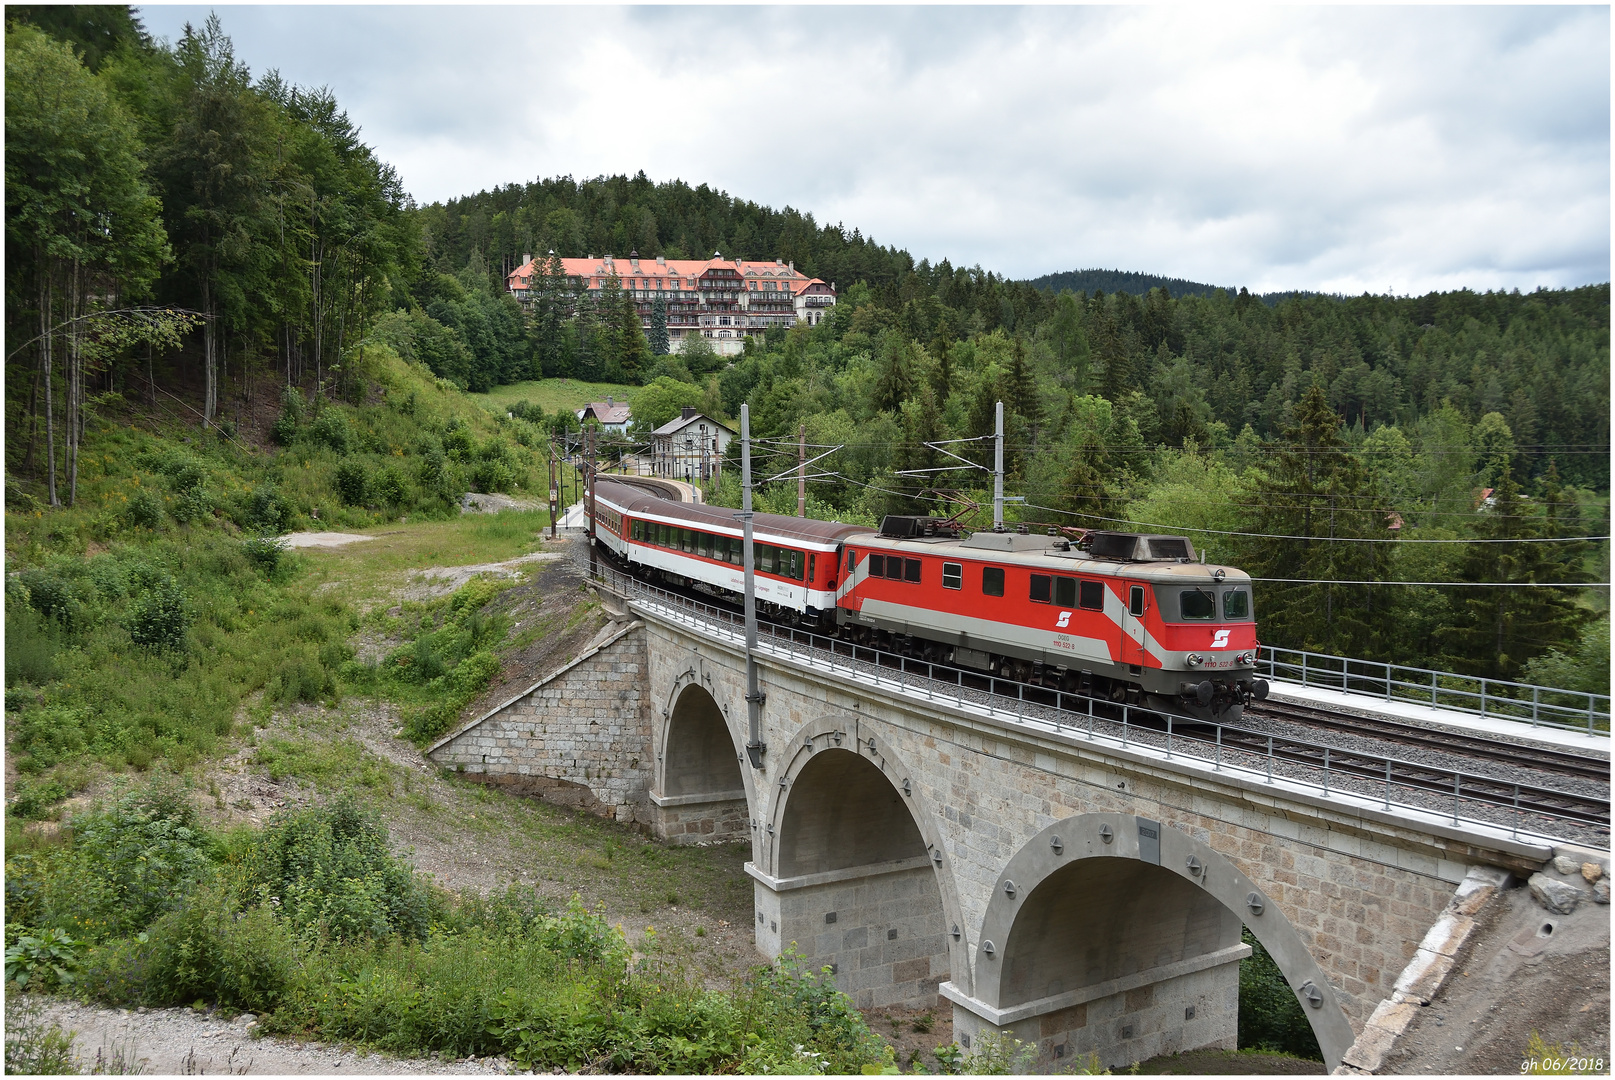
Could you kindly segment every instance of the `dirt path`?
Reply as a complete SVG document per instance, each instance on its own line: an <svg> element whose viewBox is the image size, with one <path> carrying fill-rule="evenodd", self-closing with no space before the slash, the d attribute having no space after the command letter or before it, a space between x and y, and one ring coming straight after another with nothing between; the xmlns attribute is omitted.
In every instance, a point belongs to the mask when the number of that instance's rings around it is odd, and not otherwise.
<svg viewBox="0 0 1615 1080"><path fill-rule="evenodd" d="M43 1006L41 1021L75 1033L74 1054L82 1071L96 1069L99 1056L102 1072L133 1072L136 1064L145 1075L244 1074L264 1075L425 1074L507 1074L513 1069L504 1058L442 1060L434 1058L400 1058L350 1047L267 1036L255 1037L256 1018L246 1013L230 1019L186 1008L121 1010L90 1006L60 998L36 998Z"/></svg>

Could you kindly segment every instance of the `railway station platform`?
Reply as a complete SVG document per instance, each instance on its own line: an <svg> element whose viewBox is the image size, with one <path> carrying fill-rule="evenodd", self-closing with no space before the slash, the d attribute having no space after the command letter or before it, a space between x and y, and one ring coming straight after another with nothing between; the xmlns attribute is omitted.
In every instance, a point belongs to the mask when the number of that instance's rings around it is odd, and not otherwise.
<svg viewBox="0 0 1615 1080"><path fill-rule="evenodd" d="M1547 746L1609 758L1611 751L1611 740L1607 731L1589 735L1587 731L1476 715L1457 710L1437 708L1405 700L1385 699L1366 694L1350 693L1280 680L1270 680L1270 699L1288 704L1346 710L1433 726L1471 734L1504 736L1526 740Z"/></svg>

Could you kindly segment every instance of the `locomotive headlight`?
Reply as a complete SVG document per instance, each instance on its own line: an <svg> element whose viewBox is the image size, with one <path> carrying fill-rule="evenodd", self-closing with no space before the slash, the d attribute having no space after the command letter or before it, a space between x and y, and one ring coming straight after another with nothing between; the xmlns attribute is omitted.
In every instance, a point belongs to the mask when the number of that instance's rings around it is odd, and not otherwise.
<svg viewBox="0 0 1615 1080"><path fill-rule="evenodd" d="M1240 653L1235 658L1235 663L1239 665L1248 665L1253 663L1253 657L1248 653Z"/></svg>
<svg viewBox="0 0 1615 1080"><path fill-rule="evenodd" d="M1204 657L1197 653L1191 653L1186 656L1185 661L1186 665L1192 668L1200 666L1204 661Z"/></svg>

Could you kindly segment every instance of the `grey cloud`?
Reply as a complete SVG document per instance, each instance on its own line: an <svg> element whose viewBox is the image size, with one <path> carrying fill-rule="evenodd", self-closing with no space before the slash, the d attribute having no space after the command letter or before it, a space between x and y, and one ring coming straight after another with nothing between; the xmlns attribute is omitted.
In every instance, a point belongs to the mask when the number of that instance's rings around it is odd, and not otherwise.
<svg viewBox="0 0 1615 1080"><path fill-rule="evenodd" d="M228 7L219 10L243 60L305 84L328 83L417 197L428 201L545 175L644 170L656 180L679 177L773 206L791 205L925 256L1022 276L1086 265L1118 266L1263 288L1529 287L1609 279L1609 12L1607 8L867 8ZM206 17L206 8L146 8L147 25L161 34ZM785 109L754 107L775 90Z"/></svg>

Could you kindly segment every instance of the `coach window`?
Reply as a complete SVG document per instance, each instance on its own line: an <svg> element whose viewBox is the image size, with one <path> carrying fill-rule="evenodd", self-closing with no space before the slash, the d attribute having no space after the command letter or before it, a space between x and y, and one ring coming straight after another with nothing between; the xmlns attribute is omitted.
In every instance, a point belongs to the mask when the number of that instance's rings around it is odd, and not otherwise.
<svg viewBox="0 0 1615 1080"><path fill-rule="evenodd" d="M1088 581L1084 580L1080 582L1079 606L1084 609L1102 611L1104 607L1105 586L1102 582Z"/></svg>
<svg viewBox="0 0 1615 1080"><path fill-rule="evenodd" d="M1130 587L1129 600L1129 613L1134 616L1143 616L1145 609L1145 591L1143 586L1135 585Z"/></svg>
<svg viewBox="0 0 1615 1080"><path fill-rule="evenodd" d="M792 550L789 554L790 555L789 566L789 577L795 580L799 581L803 580L803 558L801 552Z"/></svg>
<svg viewBox="0 0 1615 1080"><path fill-rule="evenodd" d="M688 529L681 529L681 551L688 553L693 553L695 548L693 531Z"/></svg>
<svg viewBox="0 0 1615 1080"><path fill-rule="evenodd" d="M810 553L808 557L807 572L807 580L810 582L816 579L816 554Z"/></svg>
<svg viewBox="0 0 1615 1080"><path fill-rule="evenodd" d="M1249 618L1249 594L1243 589L1225 591L1223 595L1224 613L1224 618L1228 620L1244 620Z"/></svg>
<svg viewBox="0 0 1615 1080"><path fill-rule="evenodd" d="M922 564L920 560L914 559L906 559L904 562L904 580L913 583L918 583L921 581L922 569Z"/></svg>
<svg viewBox="0 0 1615 1080"><path fill-rule="evenodd" d="M1051 596L1051 578L1047 575L1032 574L1030 578L1030 601L1041 603L1049 603Z"/></svg>
<svg viewBox="0 0 1615 1080"><path fill-rule="evenodd" d="M668 546L668 527L664 524L658 523L654 525L655 534L652 539L653 543L658 546L664 547Z"/></svg>
<svg viewBox="0 0 1615 1080"><path fill-rule="evenodd" d="M962 564L945 562L942 571L942 586L947 589L958 590L962 588Z"/></svg>
<svg viewBox="0 0 1615 1080"><path fill-rule="evenodd" d="M879 554L872 553L867 556L867 564L868 576L878 578L885 576L884 565L884 556Z"/></svg>
<svg viewBox="0 0 1615 1080"><path fill-rule="evenodd" d="M1054 578L1054 603L1058 606L1068 608L1076 606L1077 594L1077 579L1062 576Z"/></svg>
<svg viewBox="0 0 1615 1080"><path fill-rule="evenodd" d="M1183 591L1180 595L1179 603L1181 618L1186 621L1215 619L1216 613L1215 597L1212 593L1204 590L1191 588Z"/></svg>
<svg viewBox="0 0 1615 1080"><path fill-rule="evenodd" d="M714 538L711 534L701 533L699 536L699 553L702 557L711 558L713 554L713 544Z"/></svg>
<svg viewBox="0 0 1615 1080"><path fill-rule="evenodd" d="M1005 588L1005 573L1002 567L984 567L982 581L982 593L986 596L1003 597Z"/></svg>

